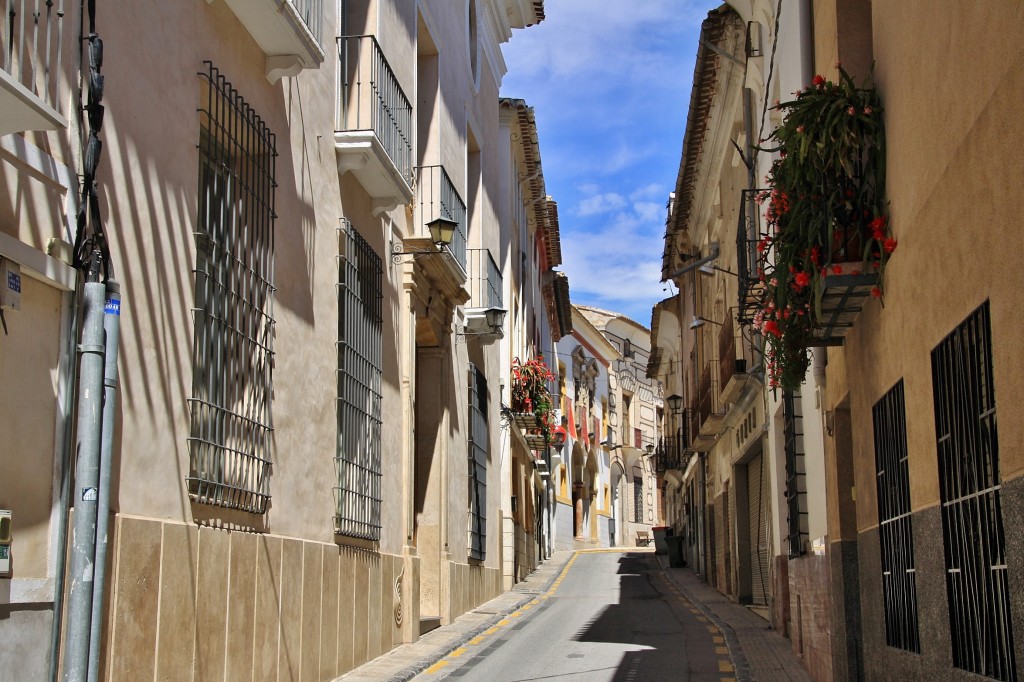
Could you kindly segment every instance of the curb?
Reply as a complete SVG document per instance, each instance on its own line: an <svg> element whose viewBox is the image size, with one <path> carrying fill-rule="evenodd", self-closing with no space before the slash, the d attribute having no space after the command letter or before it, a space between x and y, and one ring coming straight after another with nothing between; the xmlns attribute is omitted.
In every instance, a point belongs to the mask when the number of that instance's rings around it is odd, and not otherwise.
<svg viewBox="0 0 1024 682"><path fill-rule="evenodd" d="M523 592L518 600L509 606L497 612L485 622L473 629L467 632L461 637L435 652L428 658L420 661L387 678L386 682L407 682L481 634L537 596L550 590L551 586L578 551L573 549L558 565L552 565L550 577L539 586L536 594ZM478 609L485 606L489 602L485 602L474 608ZM516 592L514 588L505 594Z"/></svg>
<svg viewBox="0 0 1024 682"><path fill-rule="evenodd" d="M700 611L723 632L733 665L735 676L737 682L750 682L754 679L748 662L733 628L728 622L722 620L684 585L676 579L672 572L667 565L668 558L657 554L657 560L665 575L684 595L692 605Z"/></svg>

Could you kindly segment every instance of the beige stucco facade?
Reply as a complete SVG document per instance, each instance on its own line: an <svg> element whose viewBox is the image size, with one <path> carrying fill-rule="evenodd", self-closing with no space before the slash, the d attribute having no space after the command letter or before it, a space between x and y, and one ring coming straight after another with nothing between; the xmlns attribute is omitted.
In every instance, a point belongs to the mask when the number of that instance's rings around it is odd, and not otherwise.
<svg viewBox="0 0 1024 682"><path fill-rule="evenodd" d="M501 465L511 437L500 416L509 352L500 339L465 336L492 273L470 266L487 255L508 273L512 224L500 220L511 200L506 167L510 142L500 125L498 90L505 68L499 47L517 30L543 20L543 6L497 0L313 3L323 16L290 16L292 29L260 33L263 3L238 4L216 0L180 6L97 3L96 29L105 43L102 149L98 174L100 205L114 273L121 285L119 379L114 437L101 679L330 679L497 595L504 589L502 519L508 514L508 470ZM11 333L0 337L0 426L14 446L0 450L0 509L13 510L12 572L0 578L0 663L19 665L27 681L47 676L54 605L70 586L61 573L62 488L68 488L73 444L75 273L51 241L74 242L80 122L73 116L50 132L19 132L1 137L0 255L23 266L21 308L3 311ZM209 61L274 135L272 366L268 507L262 514L208 504L190 492L194 345L202 128L209 103ZM337 531L339 412L339 264L354 257L344 244L351 229L380 262L379 436L372 436L379 458L379 538L362 539ZM342 104L358 85L342 66L370 57L374 40L387 72L411 106L407 158ZM436 253L424 227L438 198L421 169L441 165L464 212L460 220L468 256ZM64 19L62 112L74 111L79 8ZM470 367L480 378L482 421L472 422ZM299 58L279 54L281 35L298 42ZM480 504L470 499L468 479L489 493ZM545 310L543 296L522 303ZM472 452L481 453L476 474L469 463ZM337 36L373 36L356 44Z"/></svg>

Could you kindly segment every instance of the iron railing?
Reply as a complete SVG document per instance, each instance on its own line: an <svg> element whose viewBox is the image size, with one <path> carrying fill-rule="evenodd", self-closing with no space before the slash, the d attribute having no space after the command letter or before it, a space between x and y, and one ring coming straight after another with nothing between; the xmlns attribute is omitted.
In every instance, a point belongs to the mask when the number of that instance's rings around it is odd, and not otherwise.
<svg viewBox="0 0 1024 682"><path fill-rule="evenodd" d="M337 415L336 475L334 524L336 534L379 541L381 528L382 474L381 432L382 422L382 364L383 360L382 329L382 259L348 221L343 221L339 237L341 241L338 268Z"/></svg>
<svg viewBox="0 0 1024 682"><path fill-rule="evenodd" d="M685 426L678 434L661 437L657 448L655 462L657 472L662 473L673 470L683 471L688 463L693 451L690 447L690 439Z"/></svg>
<svg viewBox="0 0 1024 682"><path fill-rule="evenodd" d="M920 653L920 644L916 588L915 565L906 434L906 422L903 381L901 380L873 406L873 421L878 502L879 534L887 646Z"/></svg>
<svg viewBox="0 0 1024 682"><path fill-rule="evenodd" d="M454 236L448 248L464 272L467 267L467 213L466 206L442 165L417 167L415 222L420 235L426 235L428 231L427 224L438 218L444 218L455 221L457 225Z"/></svg>
<svg viewBox="0 0 1024 682"><path fill-rule="evenodd" d="M738 302L737 319L740 325L748 325L752 323L757 312L762 306L767 291L761 279L764 251L758 249L762 236L760 221L760 213L756 199L765 189L747 189L741 191L739 217L737 233L737 266L739 298Z"/></svg>
<svg viewBox="0 0 1024 682"><path fill-rule="evenodd" d="M196 243L193 368L190 414L188 494L193 501L262 515L270 500L274 321L273 308L276 141L273 133L219 70L207 61L208 71L200 74L208 86L200 112L200 144L199 213L194 236Z"/></svg>
<svg viewBox="0 0 1024 682"><path fill-rule="evenodd" d="M805 470L805 455L803 437L802 411L799 391L784 390L782 394L783 400L783 426L785 461L787 514L788 541L789 547L788 554L791 559L807 554L806 541L809 536L809 524Z"/></svg>
<svg viewBox="0 0 1024 682"><path fill-rule="evenodd" d="M339 63L339 103L336 126L337 131L372 131L404 180L411 186L413 182L413 156L412 151L413 129L412 107L373 35L337 37Z"/></svg>
<svg viewBox="0 0 1024 682"><path fill-rule="evenodd" d="M706 363L702 372L698 386L697 403L697 411L701 427L713 416L721 415L723 411L720 399L720 389L719 380L720 376L718 360L711 360Z"/></svg>
<svg viewBox="0 0 1024 682"><path fill-rule="evenodd" d="M322 46L322 32L323 0L289 0L294 7L297 15L301 18L309 31L318 44Z"/></svg>
<svg viewBox="0 0 1024 682"><path fill-rule="evenodd" d="M1001 509L999 461L989 305L987 301L931 352L935 417L953 663L958 668L1001 680L1017 680L1005 539Z"/></svg>
<svg viewBox="0 0 1024 682"><path fill-rule="evenodd" d="M503 293L503 277L489 249L467 249L467 268L470 299L466 307L483 309L490 308L502 308Z"/></svg>
<svg viewBox="0 0 1024 682"><path fill-rule="evenodd" d="M63 46L63 20L65 13L63 0L3 0L3 26L0 30L0 62L3 70L16 82L61 115L60 77Z"/></svg>
<svg viewBox="0 0 1024 682"><path fill-rule="evenodd" d="M469 372L469 409L470 413L468 478L469 492L469 558L482 561L486 555L487 466L489 449L488 412L487 406L488 398L487 382L483 372L470 363Z"/></svg>

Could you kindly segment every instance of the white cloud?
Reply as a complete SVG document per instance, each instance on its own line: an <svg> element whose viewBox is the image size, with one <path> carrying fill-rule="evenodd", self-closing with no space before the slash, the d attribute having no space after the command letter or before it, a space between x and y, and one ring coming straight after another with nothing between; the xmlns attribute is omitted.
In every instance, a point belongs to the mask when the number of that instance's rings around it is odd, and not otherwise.
<svg viewBox="0 0 1024 682"><path fill-rule="evenodd" d="M616 193L605 193L591 196L584 199L579 203L577 210L577 214L581 216L587 216L605 213L624 207L627 204L625 198Z"/></svg>
<svg viewBox="0 0 1024 682"><path fill-rule="evenodd" d="M721 0L642 0L638 2L595 2L591 0L549 0L545 4L546 19L538 26L515 31L510 42L502 47L509 70L500 89L503 96L522 97L535 108L548 193L563 206L573 207L560 215L561 247L573 302L618 311L645 325L649 323L651 306L666 295L660 281L666 202L677 175L700 23Z"/></svg>

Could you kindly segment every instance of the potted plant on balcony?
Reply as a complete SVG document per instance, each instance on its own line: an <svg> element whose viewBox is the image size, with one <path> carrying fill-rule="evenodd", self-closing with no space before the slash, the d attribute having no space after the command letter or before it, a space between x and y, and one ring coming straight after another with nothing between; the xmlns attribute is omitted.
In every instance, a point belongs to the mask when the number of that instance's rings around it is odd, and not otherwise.
<svg viewBox="0 0 1024 682"><path fill-rule="evenodd" d="M548 382L554 378L541 355L523 362L517 357L513 359L511 367L511 412L518 417L516 421L527 430L527 435L542 436L545 444L552 444L555 425L553 419L553 407L547 388Z"/></svg>
<svg viewBox="0 0 1024 682"><path fill-rule="evenodd" d="M870 295L881 297L881 278L887 258L897 246L889 231L885 191L885 141L881 104L876 90L869 86L858 86L840 66L838 81L832 82L819 75L792 100L775 105L786 117L760 150L779 153L767 177L767 189L757 197L764 210L766 229L758 244L759 274L766 294L753 322L765 338L768 376L771 387L795 388L802 383L809 364L808 348L815 342L815 327L821 323L821 309L826 277L871 275L874 280Z"/></svg>

